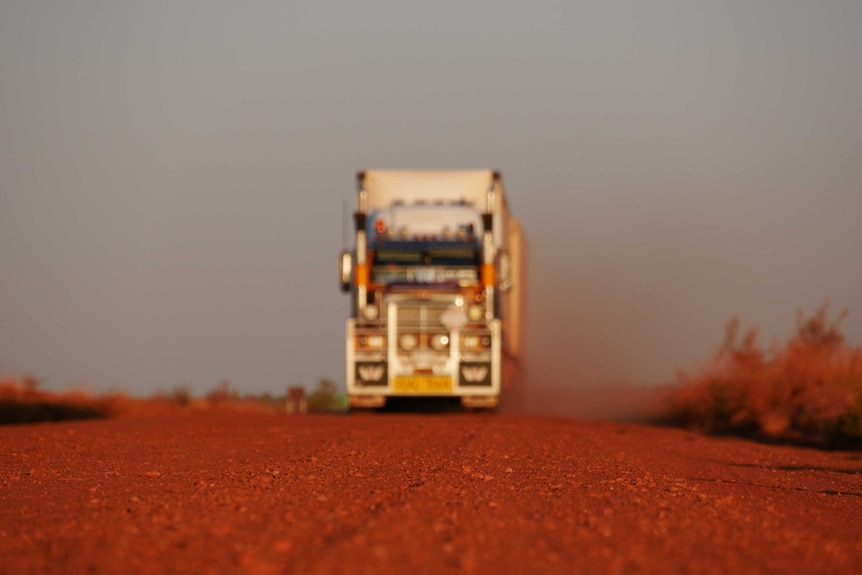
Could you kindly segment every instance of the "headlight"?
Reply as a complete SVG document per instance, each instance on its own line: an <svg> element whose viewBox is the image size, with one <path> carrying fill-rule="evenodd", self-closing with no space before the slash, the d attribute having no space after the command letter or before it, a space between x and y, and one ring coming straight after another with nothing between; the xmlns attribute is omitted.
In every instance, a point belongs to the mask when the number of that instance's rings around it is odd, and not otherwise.
<svg viewBox="0 0 862 575"><path fill-rule="evenodd" d="M418 344L418 339L415 335L411 334L404 334L399 337L399 345L402 349L406 351L410 351L416 348Z"/></svg>
<svg viewBox="0 0 862 575"><path fill-rule="evenodd" d="M359 335L356 339L356 345L357 349L368 350L380 350L385 347L386 339L384 335Z"/></svg>
<svg viewBox="0 0 862 575"><path fill-rule="evenodd" d="M443 350L447 348L449 344L449 336L445 334L433 334L430 339L430 344L433 349L438 350Z"/></svg>
<svg viewBox="0 0 862 575"><path fill-rule="evenodd" d="M491 347L491 340L490 336L484 335L464 335L461 339L461 347L466 350L473 350L486 349Z"/></svg>

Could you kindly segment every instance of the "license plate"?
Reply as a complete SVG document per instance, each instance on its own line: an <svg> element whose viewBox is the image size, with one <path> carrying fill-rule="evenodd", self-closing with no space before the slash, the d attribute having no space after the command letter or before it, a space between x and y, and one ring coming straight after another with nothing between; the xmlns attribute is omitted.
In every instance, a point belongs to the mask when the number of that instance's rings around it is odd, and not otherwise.
<svg viewBox="0 0 862 575"><path fill-rule="evenodd" d="M451 393L453 388L452 378L449 376L395 376L393 383L393 389L396 393L415 394L442 394Z"/></svg>

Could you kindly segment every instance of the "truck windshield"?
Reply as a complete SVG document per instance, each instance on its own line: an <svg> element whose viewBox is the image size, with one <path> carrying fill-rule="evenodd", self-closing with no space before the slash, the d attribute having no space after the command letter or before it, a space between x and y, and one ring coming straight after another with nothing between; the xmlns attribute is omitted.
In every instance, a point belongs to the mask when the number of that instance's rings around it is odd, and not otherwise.
<svg viewBox="0 0 862 575"><path fill-rule="evenodd" d="M474 242L420 242L404 241L379 244L373 254L372 281L376 283L432 283L469 282L478 280L478 267L480 263L480 249Z"/></svg>

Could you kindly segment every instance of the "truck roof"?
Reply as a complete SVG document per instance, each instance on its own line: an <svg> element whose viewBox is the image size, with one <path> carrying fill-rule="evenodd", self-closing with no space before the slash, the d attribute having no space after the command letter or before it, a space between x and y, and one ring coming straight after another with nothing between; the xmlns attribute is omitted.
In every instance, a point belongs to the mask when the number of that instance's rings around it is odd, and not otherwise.
<svg viewBox="0 0 862 575"><path fill-rule="evenodd" d="M367 191L367 208L370 210L389 207L398 202L412 204L418 200L430 203L439 202L447 203L464 201L484 211L488 191L496 185L497 194L502 196L502 187L500 175L492 170L366 170L357 174L359 189Z"/></svg>

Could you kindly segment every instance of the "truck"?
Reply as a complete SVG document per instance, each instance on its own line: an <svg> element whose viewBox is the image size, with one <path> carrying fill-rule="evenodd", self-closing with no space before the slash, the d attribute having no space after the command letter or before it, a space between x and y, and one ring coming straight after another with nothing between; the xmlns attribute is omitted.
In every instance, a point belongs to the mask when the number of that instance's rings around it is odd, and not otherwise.
<svg viewBox="0 0 862 575"><path fill-rule="evenodd" d="M522 399L525 371L525 355L527 275L527 243L519 221L511 217L501 174L493 170L370 170L358 172L352 248L344 248L339 259L339 279L342 291L350 293L351 303L346 332L346 391L350 408L381 408L393 397L458 397L463 408L495 411L503 404L516 406Z"/></svg>

